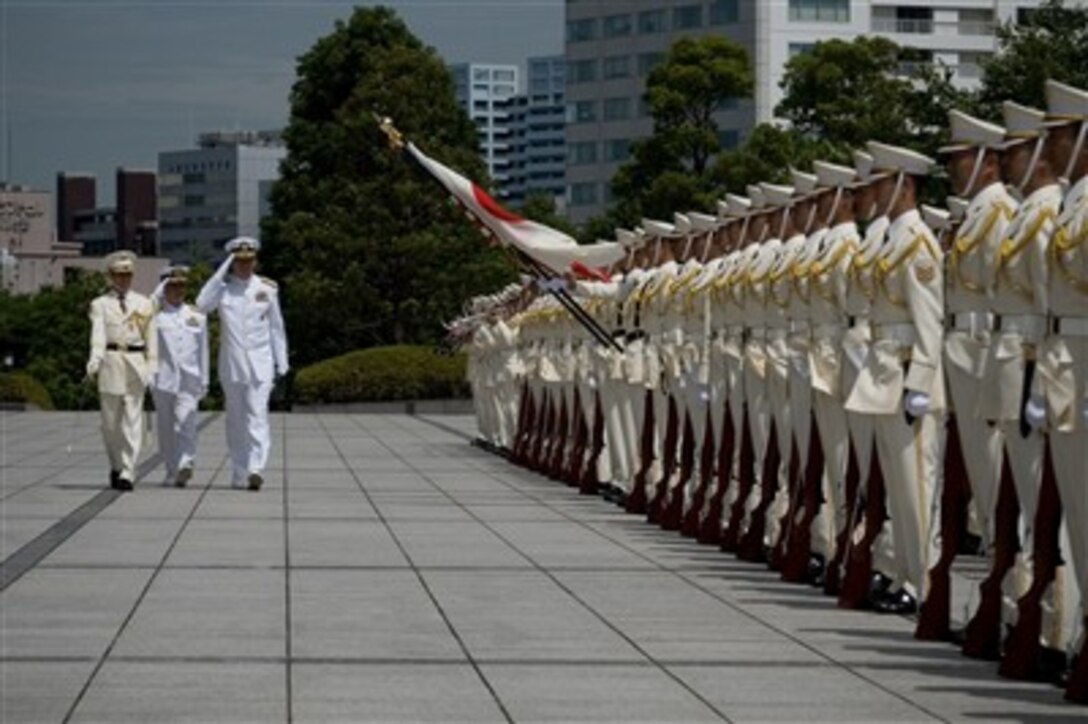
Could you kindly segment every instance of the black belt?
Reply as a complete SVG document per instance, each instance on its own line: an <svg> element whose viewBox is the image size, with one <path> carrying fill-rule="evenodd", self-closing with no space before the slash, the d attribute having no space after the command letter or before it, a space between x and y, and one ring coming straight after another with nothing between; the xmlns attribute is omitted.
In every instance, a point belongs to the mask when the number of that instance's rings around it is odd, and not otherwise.
<svg viewBox="0 0 1088 724"><path fill-rule="evenodd" d="M133 352L142 352L146 350L146 345L120 345L113 343L106 344L106 349L110 351Z"/></svg>
<svg viewBox="0 0 1088 724"><path fill-rule="evenodd" d="M627 341L630 342L642 339L646 337L646 332L640 329L636 329L628 332L626 336Z"/></svg>
<svg viewBox="0 0 1088 724"><path fill-rule="evenodd" d="M611 332L612 338L617 339L622 339L626 337L626 331L621 328L617 328Z"/></svg>

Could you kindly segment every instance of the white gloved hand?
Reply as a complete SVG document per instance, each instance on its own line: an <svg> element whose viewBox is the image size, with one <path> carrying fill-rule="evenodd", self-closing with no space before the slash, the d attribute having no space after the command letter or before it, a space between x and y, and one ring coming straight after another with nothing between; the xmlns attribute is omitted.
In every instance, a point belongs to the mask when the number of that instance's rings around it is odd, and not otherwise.
<svg viewBox="0 0 1088 724"><path fill-rule="evenodd" d="M99 357L92 357L88 362L86 366L86 373L88 378L94 378L97 374L100 368L101 360Z"/></svg>
<svg viewBox="0 0 1088 724"><path fill-rule="evenodd" d="M699 400L705 404L709 404L711 401L711 393L710 386L705 384L699 384Z"/></svg>
<svg viewBox="0 0 1088 724"><path fill-rule="evenodd" d="M167 279L162 279L152 293L152 299L161 305L164 295L165 288L167 283Z"/></svg>
<svg viewBox="0 0 1088 724"><path fill-rule="evenodd" d="M905 399L904 404L906 412L914 417L918 417L928 412L931 403L929 395L925 393L913 390L908 390Z"/></svg>
<svg viewBox="0 0 1088 724"><path fill-rule="evenodd" d="M1045 423L1046 417L1046 410L1045 399L1039 395L1031 395L1027 401L1024 408L1024 419L1029 424L1032 429L1038 429Z"/></svg>
<svg viewBox="0 0 1088 724"><path fill-rule="evenodd" d="M224 281L227 275L229 274L231 266L234 260L234 255L233 253L228 256L216 271L214 277L222 281Z"/></svg>

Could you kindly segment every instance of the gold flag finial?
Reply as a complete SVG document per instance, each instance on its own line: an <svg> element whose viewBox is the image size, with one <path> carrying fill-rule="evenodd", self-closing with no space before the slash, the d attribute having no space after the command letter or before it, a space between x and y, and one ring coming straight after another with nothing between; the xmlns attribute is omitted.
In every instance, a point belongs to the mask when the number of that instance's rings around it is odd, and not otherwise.
<svg viewBox="0 0 1088 724"><path fill-rule="evenodd" d="M386 116L376 117L380 128L386 135L391 150L398 151L404 147L404 140L400 131L394 126L391 118Z"/></svg>

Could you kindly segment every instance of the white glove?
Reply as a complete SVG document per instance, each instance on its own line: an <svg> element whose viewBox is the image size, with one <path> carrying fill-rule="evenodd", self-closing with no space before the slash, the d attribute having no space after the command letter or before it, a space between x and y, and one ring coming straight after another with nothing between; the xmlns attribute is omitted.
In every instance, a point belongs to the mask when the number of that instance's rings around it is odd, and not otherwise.
<svg viewBox="0 0 1088 724"><path fill-rule="evenodd" d="M711 393L710 386L705 384L699 384L699 398L702 403L707 404L711 403Z"/></svg>
<svg viewBox="0 0 1088 724"><path fill-rule="evenodd" d="M234 254L230 254L218 268L213 276L221 281L225 281L226 276L229 274L231 266L234 260Z"/></svg>
<svg viewBox="0 0 1088 724"><path fill-rule="evenodd" d="M152 293L152 299L161 305L164 295L165 288L167 283L167 279L162 279Z"/></svg>
<svg viewBox="0 0 1088 724"><path fill-rule="evenodd" d="M905 409L907 413L914 417L918 417L928 412L930 405L930 397L925 393L913 390L908 390L905 399Z"/></svg>
<svg viewBox="0 0 1088 724"><path fill-rule="evenodd" d="M92 357L88 362L86 366L86 373L88 378L94 378L98 373L101 363L101 358L97 357Z"/></svg>
<svg viewBox="0 0 1088 724"><path fill-rule="evenodd" d="M1045 399L1039 395L1031 395L1027 401L1024 408L1024 419L1029 424L1032 429L1038 429L1046 422L1046 410Z"/></svg>

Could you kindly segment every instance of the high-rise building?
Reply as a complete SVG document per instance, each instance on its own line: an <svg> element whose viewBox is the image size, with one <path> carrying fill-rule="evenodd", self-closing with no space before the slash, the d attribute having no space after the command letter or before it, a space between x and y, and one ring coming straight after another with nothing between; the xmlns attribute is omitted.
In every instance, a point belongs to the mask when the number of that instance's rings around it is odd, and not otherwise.
<svg viewBox="0 0 1088 724"><path fill-rule="evenodd" d="M519 68L515 65L499 65L476 63L451 64L450 69L455 85L455 93L457 101L476 124L480 149L486 163L495 189L500 191L510 180L512 147L511 106L518 92Z"/></svg>
<svg viewBox="0 0 1088 724"><path fill-rule="evenodd" d="M245 132L216 132L200 134L197 149L161 152L158 161L158 243L160 254L177 262L214 261L221 257L223 244L233 237L242 235L259 237L261 218L268 213L268 196L273 184L279 177L279 164L287 153L278 132Z"/></svg>
<svg viewBox="0 0 1088 724"><path fill-rule="evenodd" d="M996 50L995 28L1004 21L1019 21L1041 2L1037 0L937 0L933 2L876 0L566 0L567 109L567 193L571 219L580 222L603 211L608 204L611 177L627 156L632 142L647 137L653 129L642 99L647 74L679 37L721 35L742 44L749 52L756 79L754 98L729 103L715 116L724 148L740 144L756 123L770 120L782 94L779 85L787 59L823 40L834 38L850 39L863 34L880 35L922 51L922 57L944 62L955 71L956 82L969 88L980 81L980 63Z"/></svg>
<svg viewBox="0 0 1088 724"><path fill-rule="evenodd" d="M565 81L565 58L561 56L532 57L528 61L527 87L525 94L517 96L510 105L512 136L512 146L510 176L506 185L498 190L503 199L514 206L522 203L528 196L543 195L551 197L560 209L565 205L565 107L564 103Z"/></svg>
<svg viewBox="0 0 1088 724"><path fill-rule="evenodd" d="M87 173L63 172L57 174L56 185L56 226L59 239L72 240L75 232L74 219L76 214L94 209L96 205L96 179L94 175Z"/></svg>
<svg viewBox="0 0 1088 724"><path fill-rule="evenodd" d="M116 208L117 242L118 248L132 250L142 255L153 256L158 252L155 247L156 205L156 171L121 168L116 170Z"/></svg>

